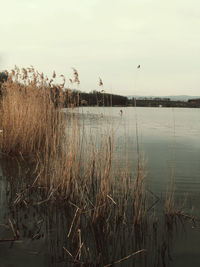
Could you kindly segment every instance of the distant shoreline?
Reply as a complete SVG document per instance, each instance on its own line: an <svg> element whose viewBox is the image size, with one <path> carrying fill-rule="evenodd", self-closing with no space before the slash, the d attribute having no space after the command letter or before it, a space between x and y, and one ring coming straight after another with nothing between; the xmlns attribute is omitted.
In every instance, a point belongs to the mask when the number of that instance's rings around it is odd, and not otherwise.
<svg viewBox="0 0 200 267"><path fill-rule="evenodd" d="M189 102L183 101L176 101L166 100L168 101L162 100L139 100L133 101L135 100L129 100L127 104L123 105L103 105L105 106L99 105L81 105L80 107L102 107L134 107L136 104L136 107L162 107L166 108L170 107L179 108L200 108L200 100L198 101L187 101Z"/></svg>
<svg viewBox="0 0 200 267"><path fill-rule="evenodd" d="M153 99L145 100L147 99L141 100L136 99L136 106L139 107L171 107L188 108L200 108L200 99L188 100L187 102L185 101L177 101L167 100L157 99ZM134 104L133 105L134 107Z"/></svg>

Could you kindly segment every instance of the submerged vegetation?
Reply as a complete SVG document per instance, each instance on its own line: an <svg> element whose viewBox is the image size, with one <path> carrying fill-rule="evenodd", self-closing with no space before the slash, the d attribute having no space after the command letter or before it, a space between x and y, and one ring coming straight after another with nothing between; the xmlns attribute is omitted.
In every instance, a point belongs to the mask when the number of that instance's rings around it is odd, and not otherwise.
<svg viewBox="0 0 200 267"><path fill-rule="evenodd" d="M10 211L6 225L12 232L13 238L0 239L0 242L9 242L21 239L29 233L30 239L45 239L48 244L50 253L56 255L48 266L57 266L55 262L62 261L64 266L69 266L73 263L79 266L109 266L125 262L135 267L139 261L141 266L151 266L147 264L156 264L153 266L164 266L169 259L169 241L167 236L173 224L184 219L195 221L194 217L184 214L183 209L177 211L174 205L173 194L173 188L163 206L164 219L156 215L156 203L161 200L147 188L145 181L146 177L142 159L138 150L138 158L134 169L129 166L124 149L124 159L122 160L116 150L116 144L112 121L108 121L108 127L99 127L98 131L93 131L84 125L84 119L72 108L80 102L80 94L64 89L64 82L60 85L54 83L55 73L50 81L32 68L20 70L17 68L8 74L8 78L1 86L2 97L0 107L0 130L0 148L2 157L9 157L2 165L7 187ZM157 234L163 226L163 222L166 227L166 232L160 240ZM78 72L74 70L74 82L79 83ZM35 213L34 226L27 218ZM51 235L44 230L48 228L49 232L56 231ZM156 251L154 259L149 256ZM63 110L63 104L69 108Z"/></svg>

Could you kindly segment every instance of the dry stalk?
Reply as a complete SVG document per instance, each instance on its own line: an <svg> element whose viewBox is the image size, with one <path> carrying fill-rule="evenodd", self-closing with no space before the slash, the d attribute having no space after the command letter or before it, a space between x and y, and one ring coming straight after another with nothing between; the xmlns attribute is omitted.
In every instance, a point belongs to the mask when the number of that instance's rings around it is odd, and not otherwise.
<svg viewBox="0 0 200 267"><path fill-rule="evenodd" d="M77 208L74 215L70 228L67 236L69 238L74 224L74 222L76 218L77 214L79 210L79 208Z"/></svg>
<svg viewBox="0 0 200 267"><path fill-rule="evenodd" d="M68 253L71 258L72 256L73 261L75 261L74 257L73 256L69 251L70 250L66 250L68 249L64 247L62 248Z"/></svg>
<svg viewBox="0 0 200 267"><path fill-rule="evenodd" d="M19 235L19 231L17 230L15 230L14 226L11 220L9 218L9 224L11 229L13 233L14 238L15 240L18 239Z"/></svg>
<svg viewBox="0 0 200 267"><path fill-rule="evenodd" d="M104 267L108 267L113 265L114 264L118 264L126 260L139 254L143 252L146 252L146 249L141 249L143 250L139 250L135 252L134 252L131 254L123 258L121 258L121 259L109 264L105 265L104 266Z"/></svg>

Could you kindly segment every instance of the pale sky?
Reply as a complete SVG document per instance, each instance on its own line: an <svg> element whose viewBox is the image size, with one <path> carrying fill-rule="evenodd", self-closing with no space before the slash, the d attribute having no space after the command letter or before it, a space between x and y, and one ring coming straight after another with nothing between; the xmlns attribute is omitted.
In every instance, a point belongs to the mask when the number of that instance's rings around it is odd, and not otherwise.
<svg viewBox="0 0 200 267"><path fill-rule="evenodd" d="M57 74L63 74L70 79L72 75L72 66L78 70L80 78L80 89L84 91L99 90L98 83L98 77L102 77L105 91L125 95L179 95L183 94L190 95L200 95L200 0L89 0L7 0L1 2L0 29L1 36L0 43L0 70L11 69L16 65L20 67L28 67L32 65L38 70L50 75L55 70ZM136 68L140 63L141 69Z"/></svg>

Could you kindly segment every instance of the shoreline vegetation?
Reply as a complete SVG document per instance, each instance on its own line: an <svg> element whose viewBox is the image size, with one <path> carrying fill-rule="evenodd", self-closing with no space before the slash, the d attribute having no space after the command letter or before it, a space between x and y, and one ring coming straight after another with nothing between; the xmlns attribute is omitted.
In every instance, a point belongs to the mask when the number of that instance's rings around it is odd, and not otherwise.
<svg viewBox="0 0 200 267"><path fill-rule="evenodd" d="M182 225L185 221L195 225L195 217L184 212L184 206L176 208L174 197L174 184L169 187L165 201L151 192L146 183L146 174L138 143L136 152L137 160L133 166L129 166L126 150L126 139L123 148L123 161L116 151L116 142L111 120L108 123L109 127L100 127L95 133L84 126L84 122L76 114L62 111L63 106L67 106L70 110L86 99L78 91L64 90L65 77L60 85L54 84L55 72L50 80L31 68L19 70L16 66L8 75L1 85L0 122L0 147L2 162L3 175L6 179L6 195L8 199L7 221L1 222L10 231L8 237L6 230L2 233L6 236L0 239L0 243L21 240L29 235L32 240L43 240L47 242L52 261L48 266L57 266L55 262L62 261L67 266L107 266L126 263L134 266L165 266L170 260L170 248L173 226ZM101 91L90 94L96 99L97 105L111 104L110 96ZM78 86L79 82L78 72L74 69L74 78L72 82ZM112 95L112 103L117 103L118 99ZM157 212L157 202L163 207ZM124 96L118 101L127 100Z"/></svg>
<svg viewBox="0 0 200 267"><path fill-rule="evenodd" d="M48 82L51 89L51 98L53 99L55 106L62 104L62 108L73 107L89 106L102 107L102 106L109 107L113 107L120 106L125 107L129 106L146 107L166 107L189 108L200 108L200 98L189 99L188 101L175 100L165 97L135 97L130 98L125 96L107 93L103 90L103 83L101 78L99 78L99 86L102 90L94 90L88 93L79 91L76 85L77 89L70 89L69 86L66 88L64 87L66 82L65 78L62 74L60 78L63 78L63 84L59 85L57 84L51 85L52 79L49 81L48 78L42 78L46 80L46 86ZM0 99L2 94L1 89L2 84L8 79L8 72L0 72ZM80 82L76 75L77 71L73 69L75 75L74 79L69 79L72 88L74 88L76 83L78 86ZM57 77L54 71L55 78ZM62 103L60 101L62 97Z"/></svg>

